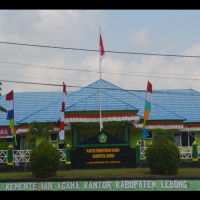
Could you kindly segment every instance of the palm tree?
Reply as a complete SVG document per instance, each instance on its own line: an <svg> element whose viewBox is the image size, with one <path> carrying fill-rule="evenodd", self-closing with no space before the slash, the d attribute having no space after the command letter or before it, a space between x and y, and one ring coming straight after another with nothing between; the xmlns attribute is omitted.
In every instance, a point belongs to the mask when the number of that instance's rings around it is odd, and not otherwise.
<svg viewBox="0 0 200 200"><path fill-rule="evenodd" d="M28 132L26 134L27 138L26 136L26 142L25 142L27 145L30 140L31 139L36 137L43 138L46 140L48 140L49 136L49 131L53 131L53 123L48 122L46 123L40 123L35 121L30 124L30 128Z"/></svg>

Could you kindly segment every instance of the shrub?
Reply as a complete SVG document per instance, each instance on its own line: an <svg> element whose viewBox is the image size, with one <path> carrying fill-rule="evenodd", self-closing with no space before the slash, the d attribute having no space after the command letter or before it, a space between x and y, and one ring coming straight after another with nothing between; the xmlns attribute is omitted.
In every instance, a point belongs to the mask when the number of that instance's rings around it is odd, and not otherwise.
<svg viewBox="0 0 200 200"><path fill-rule="evenodd" d="M2 139L2 141L0 143L0 150L8 150L9 143Z"/></svg>
<svg viewBox="0 0 200 200"><path fill-rule="evenodd" d="M32 172L35 177L39 177L44 178L49 177L55 175L57 170L58 170L60 163L60 153L52 144L45 140L46 141L42 141L37 147L33 148L30 155L30 164Z"/></svg>
<svg viewBox="0 0 200 200"><path fill-rule="evenodd" d="M156 129L154 130L153 131L154 138L152 139L156 140L154 139L159 139L159 137L164 136L168 139L174 143L175 143L175 139L174 134L171 130Z"/></svg>
<svg viewBox="0 0 200 200"><path fill-rule="evenodd" d="M180 158L180 152L176 145L171 141L164 136L161 136L155 140L153 140L153 142L146 151L146 155L147 163L152 173L153 174L170 175L174 175L178 173L178 170Z"/></svg>

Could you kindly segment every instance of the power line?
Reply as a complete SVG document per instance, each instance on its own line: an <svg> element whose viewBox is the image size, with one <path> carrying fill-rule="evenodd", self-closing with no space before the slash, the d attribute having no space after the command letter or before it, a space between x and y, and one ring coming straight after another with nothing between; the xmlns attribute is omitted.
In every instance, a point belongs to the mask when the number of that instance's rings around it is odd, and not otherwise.
<svg viewBox="0 0 200 200"><path fill-rule="evenodd" d="M54 86L63 86L63 84L57 84L43 83L34 82L20 81L6 80L0 80L0 82L6 82L15 83L28 84L39 85ZM70 87L74 87L72 86L67 86Z"/></svg>
<svg viewBox="0 0 200 200"><path fill-rule="evenodd" d="M98 71L90 70L85 70L77 69L67 68L59 67L47 66L41 65L29 64L25 63L13 62L4 61L0 60L0 63L11 64L16 65L20 65L22 67L27 67L27 66L35 68L41 68L48 69L63 70L75 71L86 72L90 72L99 73ZM5 66L8 67L20 67L18 66Z"/></svg>
<svg viewBox="0 0 200 200"><path fill-rule="evenodd" d="M0 74L0 78L2 75L2 77L6 77L21 78L26 78L30 79L31 78L36 79L34 78L38 79L53 80L53 79L58 81L62 80L67 81L65 80L70 81L77 81L75 82L79 81L88 82L88 78L87 80L74 79L60 78L59 79L57 78L48 77L32 76L28 76L16 75ZM127 84L131 85L129 84L145 84L143 83L137 83L129 81L128 82L118 81L114 81L113 83ZM199 89L199 85L196 85L194 86L191 87L198 87ZM94 81L90 81L93 82L97 80L92 80ZM161 85L160 83L159 85Z"/></svg>
<svg viewBox="0 0 200 200"><path fill-rule="evenodd" d="M142 72L129 72L125 73L121 72L116 72L102 71L102 74L120 75L125 76L133 76L144 77L148 77L165 79L169 79L186 80L200 80L199 78L192 78L178 77L162 76L138 74L139 73L144 73ZM28 66L36 68L52 69L59 70L65 70L81 72L97 73L101 73L99 71L82 69L74 69L70 68L56 67L50 66L38 65L15 62L11 62L5 61L0 60L0 63L11 64L15 65L19 65L23 67ZM8 67L20 67L18 66L5 66ZM175 74L178 75L183 75L181 74Z"/></svg>
<svg viewBox="0 0 200 200"><path fill-rule="evenodd" d="M57 84L45 83L35 82L21 81L5 80L0 80L0 82L8 82L13 83L28 84L37 85L50 86L63 87L63 84ZM198 91L197 93L199 94L195 95L194 93L192 94L177 92L179 93L175 92L171 91L172 92L168 91L154 90L153 93L156 94L156 93L159 94L172 94L177 95L192 96L196 96L200 97L200 93ZM118 91L135 92L147 93L146 92L146 90L133 90L123 89L119 87L115 88L109 88L105 87L107 88L102 88L103 90ZM67 85L65 86L73 88L77 88L81 89L86 87L83 86ZM86 85L87 89L92 89L99 90L99 87L95 87L87 86ZM134 95L136 95L135 93Z"/></svg>
<svg viewBox="0 0 200 200"><path fill-rule="evenodd" d="M98 52L101 50L93 49L80 48L64 47L56 46L44 45L30 44L26 43L8 42L0 41L1 44L16 45L25 46L34 47L47 48L51 48L63 50L67 50L84 51L94 52ZM105 50L106 53L124 54L137 55L141 55L156 56L175 57L192 58L200 58L200 56L185 55L171 54L167 54L153 53L135 52L121 51Z"/></svg>

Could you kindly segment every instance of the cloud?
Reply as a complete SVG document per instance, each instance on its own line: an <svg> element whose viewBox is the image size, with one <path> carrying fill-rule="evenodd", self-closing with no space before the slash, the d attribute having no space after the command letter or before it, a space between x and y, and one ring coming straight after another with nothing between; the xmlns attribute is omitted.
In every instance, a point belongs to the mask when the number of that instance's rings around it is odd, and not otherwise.
<svg viewBox="0 0 200 200"><path fill-rule="evenodd" d="M110 54L107 54L102 62L102 78L125 89L133 90L140 89L145 90L148 79L153 85L153 89L185 89L192 88L199 91L200 86L199 81L200 77L199 72L199 59L195 58L164 57L162 56L143 56L136 61L126 62L114 57ZM100 57L96 56L86 58L79 64L87 66L87 69L99 71L99 58ZM200 55L200 44L196 44L191 47L185 50L180 54L184 55ZM96 80L100 77L98 73L94 73L88 78L91 82ZM87 72L85 75L81 76L85 81L87 78Z"/></svg>
<svg viewBox="0 0 200 200"><path fill-rule="evenodd" d="M134 47L135 46L136 48L140 48L149 47L151 43L151 39L149 37L149 33L150 29L148 28L145 28L138 30L132 33L131 37L131 41Z"/></svg>
<svg viewBox="0 0 200 200"><path fill-rule="evenodd" d="M16 42L23 43L37 44L55 46L86 48L98 48L98 39L99 25L103 24L102 27L106 27L107 23L106 18L102 11L96 10L92 11L86 10L10 10L0 11L0 41ZM68 68L76 68L78 63L80 63L89 53L85 52L69 51L65 50L42 48L0 44L0 60L13 62L26 63L35 65L39 65ZM0 63L0 79L15 80L35 82L44 82L60 84L64 80L73 79L78 81L79 77L71 71L55 70L50 69L48 70L27 66L22 68L22 66ZM51 87L42 87L34 85L3 83L2 90L3 95L13 89L16 91L57 90L57 88ZM91 41L96 41L95 47L91 47L95 43ZM96 30L96 35L94 34L94 30ZM97 39L93 40L95 36Z"/></svg>
<svg viewBox="0 0 200 200"><path fill-rule="evenodd" d="M77 10L19 10L12 11L0 11L0 41L6 41L56 46L98 49L99 25L105 30L109 25L107 19L103 11L96 10L92 11L86 10L81 11ZM32 64L58 68L75 69L75 70L67 70L45 69L28 66L15 65L0 63L0 79L61 84L64 80L67 85L81 86L85 86L99 79L99 56L97 52L72 51L53 49L8 45L0 44L0 61L7 61ZM198 80L188 80L191 79L200 79L199 75L199 59L153 56L139 56L135 60L136 56L113 54L106 53L106 55L102 62L102 78L125 89L146 89L146 85L148 80L152 82L154 89L193 88L199 90L200 85ZM11 90L18 92L27 91L52 91L61 90L61 87L56 87L7 83L3 83L2 89L2 93L5 94ZM131 38L131 43L134 48L148 48L152 47L152 39L150 36L150 28L146 27L132 33ZM200 44L195 44L181 53L184 55L200 55ZM177 39L175 35L169 35L166 39L166 44L164 39L162 45L172 44L177 45ZM89 70L95 72L84 72L79 70ZM110 45L104 43L105 47ZM71 90L78 88L69 88Z"/></svg>

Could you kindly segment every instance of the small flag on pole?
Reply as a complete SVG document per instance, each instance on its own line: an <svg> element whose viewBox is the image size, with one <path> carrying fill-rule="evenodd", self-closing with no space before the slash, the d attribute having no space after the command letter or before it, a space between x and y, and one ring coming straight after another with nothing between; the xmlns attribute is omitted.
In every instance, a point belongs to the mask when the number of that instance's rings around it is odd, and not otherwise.
<svg viewBox="0 0 200 200"><path fill-rule="evenodd" d="M65 113L64 115L65 111L65 106L67 94L66 90L66 86L64 82L63 83L63 96L62 103L61 116L60 129L59 134L60 140L64 140L65 138L64 123Z"/></svg>
<svg viewBox="0 0 200 200"><path fill-rule="evenodd" d="M7 120L9 120L10 128L11 128L11 132L13 137L14 144L15 146L19 145L17 143L15 131L14 126L14 95L13 90L6 95L7 107Z"/></svg>
<svg viewBox="0 0 200 200"><path fill-rule="evenodd" d="M100 74L99 89L99 101L100 107L99 105L100 109L100 132L103 128L103 122L102 118L101 103L101 62L104 57L105 53L104 49L103 42L101 34L101 31L100 34L99 47L100 49L99 48L100 52L100 60L99 64L100 62L100 68L99 66L100 70L100 71L99 75Z"/></svg>
<svg viewBox="0 0 200 200"><path fill-rule="evenodd" d="M149 114L151 110L152 94L152 85L148 80L147 89L145 104L144 116L143 125L143 133L142 137L145 138L149 136L148 132L146 128L146 120L148 120Z"/></svg>
<svg viewBox="0 0 200 200"><path fill-rule="evenodd" d="M103 43L102 37L100 33L100 43L99 41L100 49L100 59L103 59L105 54Z"/></svg>

